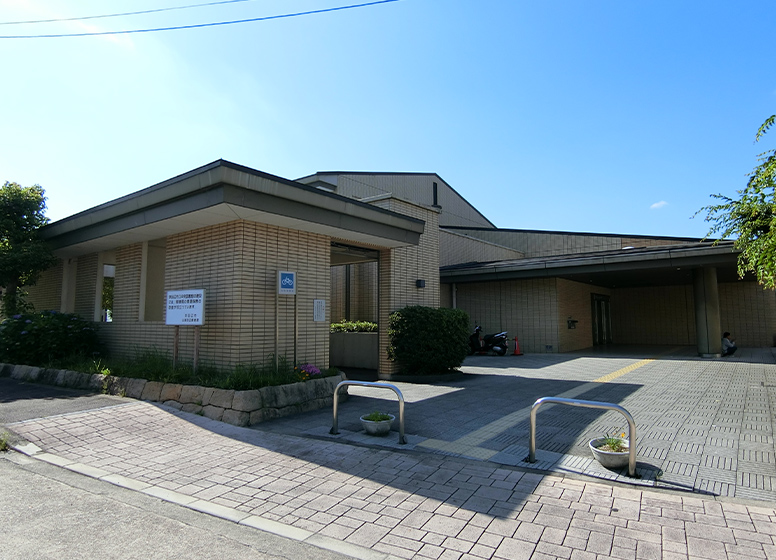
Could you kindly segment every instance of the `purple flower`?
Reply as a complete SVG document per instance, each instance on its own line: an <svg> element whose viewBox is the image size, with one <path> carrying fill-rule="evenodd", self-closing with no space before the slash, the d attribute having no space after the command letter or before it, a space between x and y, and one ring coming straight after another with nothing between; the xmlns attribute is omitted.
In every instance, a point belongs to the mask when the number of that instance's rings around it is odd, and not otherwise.
<svg viewBox="0 0 776 560"><path fill-rule="evenodd" d="M24 321L26 322L24 323L29 324L33 322L29 319L28 319Z"/></svg>
<svg viewBox="0 0 776 560"><path fill-rule="evenodd" d="M22 315L20 314L18 314L13 316L13 319L21 319Z"/></svg>
<svg viewBox="0 0 776 560"><path fill-rule="evenodd" d="M19 334L24 335L28 334L28 331L24 330L26 331L23 331Z"/></svg>

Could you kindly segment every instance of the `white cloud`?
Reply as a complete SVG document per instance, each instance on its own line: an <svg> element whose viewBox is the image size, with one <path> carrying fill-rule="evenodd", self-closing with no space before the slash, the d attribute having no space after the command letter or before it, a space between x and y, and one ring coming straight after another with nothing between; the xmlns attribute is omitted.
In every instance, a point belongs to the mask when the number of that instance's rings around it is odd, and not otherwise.
<svg viewBox="0 0 776 560"><path fill-rule="evenodd" d="M650 209L656 210L654 209L659 209L669 204L665 201L662 200L658 202L651 205Z"/></svg>

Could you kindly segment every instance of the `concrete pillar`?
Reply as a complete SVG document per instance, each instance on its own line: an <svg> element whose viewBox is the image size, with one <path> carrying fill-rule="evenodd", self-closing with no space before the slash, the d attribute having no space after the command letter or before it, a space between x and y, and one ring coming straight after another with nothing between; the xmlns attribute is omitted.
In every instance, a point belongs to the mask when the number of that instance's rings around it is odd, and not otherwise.
<svg viewBox="0 0 776 560"><path fill-rule="evenodd" d="M713 357L721 355L721 340L720 311L717 278L716 268L701 268L693 270L694 298L698 354L702 357Z"/></svg>

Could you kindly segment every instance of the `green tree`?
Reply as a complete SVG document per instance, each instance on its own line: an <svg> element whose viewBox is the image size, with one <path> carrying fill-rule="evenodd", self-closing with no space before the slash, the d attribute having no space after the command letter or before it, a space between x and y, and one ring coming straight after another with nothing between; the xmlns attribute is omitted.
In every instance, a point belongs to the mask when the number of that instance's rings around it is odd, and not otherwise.
<svg viewBox="0 0 776 560"><path fill-rule="evenodd" d="M740 252L738 260L738 273L742 277L748 272L754 273L759 283L770 289L776 289L776 149L758 154L759 164L754 168L744 189L737 191L739 198L733 199L717 193L711 196L720 202L704 207L697 213L707 212L705 221L713 223L707 236L717 236L722 239L735 238L734 245ZM776 115L772 115L761 125L754 140L758 143L766 133L776 122Z"/></svg>
<svg viewBox="0 0 776 560"><path fill-rule="evenodd" d="M49 222L45 215L46 203L43 187L36 185L25 188L14 182L6 182L0 189L0 285L4 288L1 311L4 316L9 317L28 309L21 288L35 283L42 272L54 264L55 259L46 243L40 238L39 229Z"/></svg>

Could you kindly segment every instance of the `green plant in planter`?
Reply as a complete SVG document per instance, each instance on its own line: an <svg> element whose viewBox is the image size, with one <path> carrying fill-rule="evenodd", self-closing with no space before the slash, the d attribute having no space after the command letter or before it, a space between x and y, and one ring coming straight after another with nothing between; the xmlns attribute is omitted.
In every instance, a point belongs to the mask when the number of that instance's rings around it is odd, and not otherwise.
<svg viewBox="0 0 776 560"><path fill-rule="evenodd" d="M350 321L343 319L337 323L332 323L330 326L330 332L334 333L339 332L378 332L378 327L377 323L366 321Z"/></svg>
<svg viewBox="0 0 776 560"><path fill-rule="evenodd" d="M378 422L391 420L391 416L387 414L377 411L371 413L362 417L365 420L374 422Z"/></svg>
<svg viewBox="0 0 776 560"><path fill-rule="evenodd" d="M619 435L611 435L607 433L602 439L602 445L598 448L604 451L608 451L617 453L627 451L627 448L624 443L624 439L626 434L624 432Z"/></svg>

